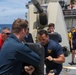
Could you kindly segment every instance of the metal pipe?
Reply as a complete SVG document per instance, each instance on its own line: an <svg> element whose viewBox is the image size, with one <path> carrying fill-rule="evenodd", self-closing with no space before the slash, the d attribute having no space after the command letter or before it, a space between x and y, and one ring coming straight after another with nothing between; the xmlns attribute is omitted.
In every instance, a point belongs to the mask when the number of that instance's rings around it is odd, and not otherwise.
<svg viewBox="0 0 76 75"><path fill-rule="evenodd" d="M37 9L40 14L41 12L42 14L43 10L38 1L36 0L32 0L32 2Z"/></svg>
<svg viewBox="0 0 76 75"><path fill-rule="evenodd" d="M41 25L46 25L48 22L47 15L44 11L43 8L42 8L37 0L31 0L34 5L37 9L39 13L39 21Z"/></svg>

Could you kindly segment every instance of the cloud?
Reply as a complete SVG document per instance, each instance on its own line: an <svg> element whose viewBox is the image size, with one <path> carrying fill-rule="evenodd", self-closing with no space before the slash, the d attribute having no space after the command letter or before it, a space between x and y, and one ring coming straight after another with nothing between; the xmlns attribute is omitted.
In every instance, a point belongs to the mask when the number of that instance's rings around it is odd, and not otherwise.
<svg viewBox="0 0 76 75"><path fill-rule="evenodd" d="M25 14L27 11L26 6L25 8L26 3L30 0L0 0L0 25L2 23L12 23L14 21L12 20L19 17L24 18L25 18ZM8 19L8 22L7 21ZM10 21L11 22L9 22L9 21Z"/></svg>
<svg viewBox="0 0 76 75"><path fill-rule="evenodd" d="M25 9L18 8L14 9L12 8L13 9L7 8L3 8L0 13L1 15L0 16L8 16L15 15L22 14L27 12L27 9L23 8Z"/></svg>

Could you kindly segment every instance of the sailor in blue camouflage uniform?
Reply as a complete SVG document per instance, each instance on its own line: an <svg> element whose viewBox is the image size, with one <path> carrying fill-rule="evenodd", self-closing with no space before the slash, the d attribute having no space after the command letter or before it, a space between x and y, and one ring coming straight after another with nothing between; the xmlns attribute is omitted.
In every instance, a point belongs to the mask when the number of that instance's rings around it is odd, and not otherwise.
<svg viewBox="0 0 76 75"><path fill-rule="evenodd" d="M66 62L65 61L65 59L61 45L54 41L49 39L49 36L46 30L41 30L38 32L38 36L40 41L39 43L44 47L45 51L45 57L46 71L47 75L51 75L51 73L55 73L55 75L59 75L62 69L62 63Z"/></svg>
<svg viewBox="0 0 76 75"><path fill-rule="evenodd" d="M22 44L22 40L23 40L26 34L26 30L28 25L27 24L25 20L18 18L18 19L14 21L12 28L12 33L7 39L4 43L1 50L0 57L0 75L20 75L22 71L23 67L22 69L22 64L25 63L30 64L28 65L32 65L31 70L35 69L34 68L34 67L38 67L39 64L41 60L40 56L34 52L28 47L26 45ZM30 68L29 69L30 71Z"/></svg>

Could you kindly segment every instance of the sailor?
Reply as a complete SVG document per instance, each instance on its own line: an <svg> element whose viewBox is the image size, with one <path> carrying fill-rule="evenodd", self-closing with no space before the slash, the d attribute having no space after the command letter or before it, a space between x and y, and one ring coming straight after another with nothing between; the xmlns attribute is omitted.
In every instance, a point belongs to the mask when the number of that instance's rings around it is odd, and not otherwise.
<svg viewBox="0 0 76 75"><path fill-rule="evenodd" d="M40 40L39 44L40 44L44 47L45 51L45 57L46 71L47 75L51 75L51 73L54 73L55 75L59 75L62 69L62 63L66 62L65 61L65 59L61 45L54 41L49 39L49 36L47 31L45 30L40 30L38 33L39 40Z"/></svg>
<svg viewBox="0 0 76 75"><path fill-rule="evenodd" d="M50 39L51 39L59 43L62 42L62 38L60 34L56 32L55 31L55 24L53 23L49 23L48 26L48 31Z"/></svg>
<svg viewBox="0 0 76 75"><path fill-rule="evenodd" d="M39 64L41 60L40 56L34 52L32 51L34 50L32 50L28 47L22 43L23 40L26 34L26 30L28 26L25 20L24 20L20 18L19 18L13 22L12 29L12 34L8 37L4 43L2 49L1 47L0 60L0 75L20 75L22 71L22 64L25 63L29 63L27 64L31 65L28 70L27 72L29 73L30 70L31 73L31 75L34 70L34 67L37 67Z"/></svg>
<svg viewBox="0 0 76 75"><path fill-rule="evenodd" d="M3 28L2 28L0 36L0 49L1 49L4 42L8 37L10 34L11 33L10 28L6 27L5 27Z"/></svg>

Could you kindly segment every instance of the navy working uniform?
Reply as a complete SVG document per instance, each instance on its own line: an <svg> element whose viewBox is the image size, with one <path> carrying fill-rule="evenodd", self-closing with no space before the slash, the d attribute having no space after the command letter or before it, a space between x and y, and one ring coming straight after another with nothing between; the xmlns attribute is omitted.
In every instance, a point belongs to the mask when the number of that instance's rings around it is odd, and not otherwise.
<svg viewBox="0 0 76 75"><path fill-rule="evenodd" d="M62 42L62 38L60 34L56 32L52 32L54 33L49 33L48 32L49 36L50 39L55 41L59 43Z"/></svg>
<svg viewBox="0 0 76 75"><path fill-rule="evenodd" d="M73 46L73 50L76 50L76 32L74 32L72 33L73 39L72 37L73 43L72 41Z"/></svg>
<svg viewBox="0 0 76 75"><path fill-rule="evenodd" d="M0 57L0 75L20 75L22 71L22 65L24 62L29 64L35 67L37 67L38 66L40 61L41 61L41 58L34 52L28 47L22 44L15 35L11 34L4 43L4 44L1 50Z"/></svg>
<svg viewBox="0 0 76 75"><path fill-rule="evenodd" d="M29 43L34 43L31 33L27 34L24 38L24 42L25 41Z"/></svg>
<svg viewBox="0 0 76 75"><path fill-rule="evenodd" d="M53 56L51 57L56 58L60 55L63 54L62 47L56 42L52 40L49 40L48 44L44 46L45 50L45 58L49 56ZM52 70L55 72L55 75L59 75L60 71L61 73L62 68L62 64L55 63L54 61L45 60L46 68L46 73L49 73L51 69Z"/></svg>

